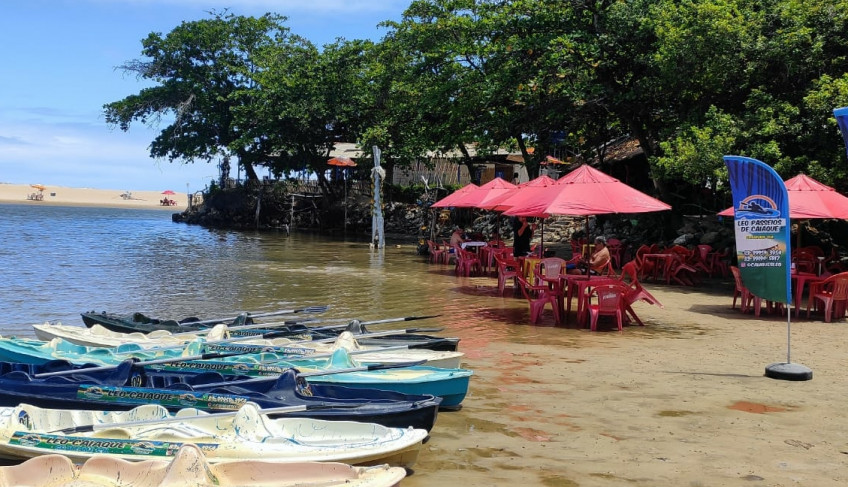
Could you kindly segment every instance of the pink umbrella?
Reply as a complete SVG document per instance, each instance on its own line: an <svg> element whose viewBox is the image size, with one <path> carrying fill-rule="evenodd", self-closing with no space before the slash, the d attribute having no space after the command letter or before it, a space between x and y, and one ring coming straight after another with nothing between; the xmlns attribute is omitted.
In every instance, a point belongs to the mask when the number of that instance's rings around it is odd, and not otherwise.
<svg viewBox="0 0 848 487"><path fill-rule="evenodd" d="M452 206L463 207L484 208L488 205L490 201L510 192L516 188L516 185L510 183L499 177L464 194L457 199Z"/></svg>
<svg viewBox="0 0 848 487"><path fill-rule="evenodd" d="M454 202L470 191L472 191L479 187L473 183L469 183L469 184L461 188L441 199L435 202L431 207L436 208L444 208L456 206Z"/></svg>
<svg viewBox="0 0 848 487"><path fill-rule="evenodd" d="M620 213L637 213L670 210L670 206L623 183L615 178L584 164L561 178L552 186L539 190L538 195L522 205L514 206L504 213L508 215L547 216L554 214L580 216Z"/></svg>
<svg viewBox="0 0 848 487"><path fill-rule="evenodd" d="M785 181L789 202L789 208L790 218L799 219L848 219L848 197L841 194L831 187L821 183L803 174L799 175ZM736 210L732 206L717 215L733 217Z"/></svg>
<svg viewBox="0 0 848 487"><path fill-rule="evenodd" d="M514 188L495 197L488 199L486 204L481 208L497 211L504 211L512 207L525 201L526 198L531 197L536 194L539 188L550 186L556 184L555 180L546 175L542 175L530 181L521 184Z"/></svg>

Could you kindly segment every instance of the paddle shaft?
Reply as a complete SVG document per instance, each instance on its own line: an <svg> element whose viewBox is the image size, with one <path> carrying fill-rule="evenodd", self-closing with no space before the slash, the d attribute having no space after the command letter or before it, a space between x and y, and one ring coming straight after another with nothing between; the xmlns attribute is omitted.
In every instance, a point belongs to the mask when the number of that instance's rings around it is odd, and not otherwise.
<svg viewBox="0 0 848 487"><path fill-rule="evenodd" d="M329 306L313 306L310 307L295 309L280 310L272 312L260 313L253 313L247 312L233 317L203 320L185 323L185 325L191 325L214 324L223 323L229 321L233 321L244 315L248 318L259 318L306 312L307 313L321 313L326 312L329 308ZM193 332L183 332L182 334L189 334ZM208 333L208 330L200 330L203 332Z"/></svg>

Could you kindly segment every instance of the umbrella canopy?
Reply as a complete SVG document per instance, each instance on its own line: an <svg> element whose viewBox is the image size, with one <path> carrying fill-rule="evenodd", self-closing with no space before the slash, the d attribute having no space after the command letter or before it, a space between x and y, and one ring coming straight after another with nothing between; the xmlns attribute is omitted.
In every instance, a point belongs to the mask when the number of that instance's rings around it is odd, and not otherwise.
<svg viewBox="0 0 848 487"><path fill-rule="evenodd" d="M485 208L491 200L495 199L514 190L517 186L499 177L487 183L469 191L458 198L452 206L462 207Z"/></svg>
<svg viewBox="0 0 848 487"><path fill-rule="evenodd" d="M349 157L340 156L338 157L334 157L328 160L327 163L328 165L342 167L356 167L356 163Z"/></svg>
<svg viewBox="0 0 848 487"><path fill-rule="evenodd" d="M538 216L545 217L553 214L579 216L620 213L639 213L670 210L670 206L623 183L617 179L610 176L587 165L583 165L557 180L555 185L541 189L535 198L520 206L514 206L504 213L508 215Z"/></svg>
<svg viewBox="0 0 848 487"><path fill-rule="evenodd" d="M435 202L431 207L439 208L443 208L455 206L454 202L470 191L471 191L479 187L473 183L469 183L468 185L464 186L447 196Z"/></svg>
<svg viewBox="0 0 848 487"><path fill-rule="evenodd" d="M546 160L541 161L541 164L544 165L552 164L557 165L562 165L566 164L565 162L560 159L557 158L549 155L547 155L545 159Z"/></svg>
<svg viewBox="0 0 848 487"><path fill-rule="evenodd" d="M166 195L172 195L177 194L172 190L166 190L161 193L161 194Z"/></svg>
<svg viewBox="0 0 848 487"><path fill-rule="evenodd" d="M47 187L41 184L31 184L30 186L40 191L44 191L46 188Z"/></svg>
<svg viewBox="0 0 848 487"><path fill-rule="evenodd" d="M797 219L848 219L848 197L841 194L831 187L821 183L803 174L799 175L785 181L789 202L789 210L790 218ZM735 212L735 208L731 207L717 214L719 215L733 217Z"/></svg>
<svg viewBox="0 0 848 487"><path fill-rule="evenodd" d="M546 175L542 175L530 181L521 184L497 197L490 198L487 204L482 208L498 211L505 211L515 206L519 206L533 200L538 194L539 189L551 186L557 184L555 180Z"/></svg>

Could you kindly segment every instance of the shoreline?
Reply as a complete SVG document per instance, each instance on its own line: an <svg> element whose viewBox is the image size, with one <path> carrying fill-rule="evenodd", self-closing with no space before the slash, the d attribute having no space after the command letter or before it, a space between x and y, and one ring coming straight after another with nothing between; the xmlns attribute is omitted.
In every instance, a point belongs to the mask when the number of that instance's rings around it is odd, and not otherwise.
<svg viewBox="0 0 848 487"><path fill-rule="evenodd" d="M28 199L28 195L39 194L39 190L29 185L18 184L0 183L0 204L20 204L54 206L65 206L144 209L163 210L178 213L186 210L188 197L183 193L178 193L166 195L158 191L145 191L81 188L47 185L41 193L43 200L36 200ZM163 206L160 201L165 198L175 201L177 205Z"/></svg>

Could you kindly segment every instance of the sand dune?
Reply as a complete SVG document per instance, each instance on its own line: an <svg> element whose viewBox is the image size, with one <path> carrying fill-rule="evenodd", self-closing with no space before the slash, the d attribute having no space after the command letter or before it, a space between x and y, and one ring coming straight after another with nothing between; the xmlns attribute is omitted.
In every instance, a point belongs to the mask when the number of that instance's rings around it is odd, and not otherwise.
<svg viewBox="0 0 848 487"><path fill-rule="evenodd" d="M41 192L43 200L34 200L27 198L31 195L39 194L39 190L28 185L23 185L0 183L0 203L15 203L41 205L87 206L130 208L159 209L178 212L187 209L187 196L184 192L171 195L164 195L158 191L110 190L45 185L45 189ZM177 201L175 206L163 206L160 201L166 197L170 200Z"/></svg>

